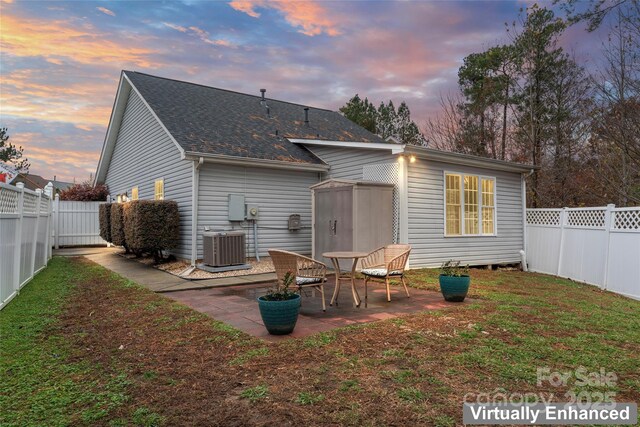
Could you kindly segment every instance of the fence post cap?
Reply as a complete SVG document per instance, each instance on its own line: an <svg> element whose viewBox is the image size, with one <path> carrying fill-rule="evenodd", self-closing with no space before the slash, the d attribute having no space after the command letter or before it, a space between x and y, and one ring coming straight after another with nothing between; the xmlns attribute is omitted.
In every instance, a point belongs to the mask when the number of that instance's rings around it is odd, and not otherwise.
<svg viewBox="0 0 640 427"><path fill-rule="evenodd" d="M35 190L36 194L40 196L42 193L43 192L42 189L37 189Z"/></svg>
<svg viewBox="0 0 640 427"><path fill-rule="evenodd" d="M24 183L20 182L18 183L16 183L16 187L21 190L25 189L24 188Z"/></svg>
<svg viewBox="0 0 640 427"><path fill-rule="evenodd" d="M44 191L44 192L47 196L51 197L53 193L53 189L54 187L52 183L50 182L45 186Z"/></svg>

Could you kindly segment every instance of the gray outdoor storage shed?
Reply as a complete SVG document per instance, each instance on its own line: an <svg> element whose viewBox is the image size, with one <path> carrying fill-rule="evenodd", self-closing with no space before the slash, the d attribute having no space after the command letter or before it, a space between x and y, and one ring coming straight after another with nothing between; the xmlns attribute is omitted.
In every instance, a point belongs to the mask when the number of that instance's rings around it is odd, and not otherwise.
<svg viewBox="0 0 640 427"><path fill-rule="evenodd" d="M394 185L376 182L330 179L310 187L313 194L313 258L327 262L331 261L322 257L322 253L330 251L353 251L368 252L385 245L393 243L393 197Z"/></svg>

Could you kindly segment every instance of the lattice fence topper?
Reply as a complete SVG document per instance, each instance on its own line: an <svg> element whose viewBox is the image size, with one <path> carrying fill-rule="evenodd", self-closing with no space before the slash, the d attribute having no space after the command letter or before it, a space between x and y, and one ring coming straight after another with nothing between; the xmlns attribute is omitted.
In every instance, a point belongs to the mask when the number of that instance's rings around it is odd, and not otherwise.
<svg viewBox="0 0 640 427"><path fill-rule="evenodd" d="M583 227L604 228L605 224L605 209L596 209L590 210L567 210L567 225L570 226Z"/></svg>
<svg viewBox="0 0 640 427"><path fill-rule="evenodd" d="M394 184L393 199L393 228L394 242L398 244L399 240L399 186L400 168L397 163L384 163L380 164L363 165L363 179L367 181L383 182L384 183Z"/></svg>
<svg viewBox="0 0 640 427"><path fill-rule="evenodd" d="M627 210L613 211L613 216L612 225L614 230L625 230L640 231L640 208L632 210Z"/></svg>
<svg viewBox="0 0 640 427"><path fill-rule="evenodd" d="M42 195L40 201L40 215L46 215L48 214L49 204L49 198L44 195Z"/></svg>
<svg viewBox="0 0 640 427"><path fill-rule="evenodd" d="M25 192L24 195L23 205L23 209L24 213L31 214L35 214L37 211L37 196Z"/></svg>
<svg viewBox="0 0 640 427"><path fill-rule="evenodd" d="M0 213L7 213L11 214L18 213L18 203L19 193L5 188L0 188Z"/></svg>
<svg viewBox="0 0 640 427"><path fill-rule="evenodd" d="M556 226L560 226L560 218L561 210L543 210L530 209L526 211L527 224L530 225Z"/></svg>

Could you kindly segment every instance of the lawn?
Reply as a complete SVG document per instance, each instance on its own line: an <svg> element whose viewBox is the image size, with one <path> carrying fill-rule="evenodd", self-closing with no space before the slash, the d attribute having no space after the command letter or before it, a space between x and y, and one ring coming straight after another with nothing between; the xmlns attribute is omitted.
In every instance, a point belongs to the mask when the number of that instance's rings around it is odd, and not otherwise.
<svg viewBox="0 0 640 427"><path fill-rule="evenodd" d="M0 315L1 346L0 351L0 425L239 425L452 425L461 424L461 403L468 393L534 393L566 402L565 393L614 392L616 400L640 402L640 303L592 287L548 276L514 271L472 270L472 303L323 333L305 339L267 344L143 288L81 258L54 258L47 269L40 273ZM537 367L561 372L572 371L581 366L587 371L614 371L618 380L605 388L590 386L537 384ZM429 270L411 271L409 281L415 287L437 290L437 272Z"/></svg>

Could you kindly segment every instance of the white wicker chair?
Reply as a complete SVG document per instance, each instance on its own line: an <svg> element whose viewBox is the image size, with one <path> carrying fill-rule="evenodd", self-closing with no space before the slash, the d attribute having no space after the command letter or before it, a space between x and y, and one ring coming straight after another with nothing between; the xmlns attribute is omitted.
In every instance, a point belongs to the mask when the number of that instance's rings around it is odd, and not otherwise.
<svg viewBox="0 0 640 427"><path fill-rule="evenodd" d="M403 285L408 298L410 296L404 276L405 269L411 249L410 245L392 244L377 249L361 260L361 268L360 272L365 276L364 282L365 286L365 307L367 306L368 290L368 281L380 281L386 284L387 301L391 301L390 284L389 282L390 278L399 278Z"/></svg>
<svg viewBox="0 0 640 427"><path fill-rule="evenodd" d="M320 291L322 300L323 311L326 311L324 288L324 284L326 280L326 272L327 268L325 264L308 257L295 253L281 250L269 249L268 251L274 266L278 281L278 285L281 286L287 272L291 272L294 276L294 282L298 292L301 293L302 289L308 287Z"/></svg>

